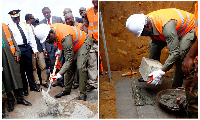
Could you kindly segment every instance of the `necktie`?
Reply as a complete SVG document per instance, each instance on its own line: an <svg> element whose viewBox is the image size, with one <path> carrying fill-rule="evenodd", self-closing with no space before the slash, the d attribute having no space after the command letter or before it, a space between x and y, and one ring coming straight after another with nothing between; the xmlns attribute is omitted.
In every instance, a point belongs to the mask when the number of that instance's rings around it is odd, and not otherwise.
<svg viewBox="0 0 200 120"><path fill-rule="evenodd" d="M27 44L27 40L25 35L22 29L19 25L19 23L17 23L17 26L21 34L23 41L24 44Z"/></svg>
<svg viewBox="0 0 200 120"><path fill-rule="evenodd" d="M48 20L48 24L51 25L50 20L49 18Z"/></svg>

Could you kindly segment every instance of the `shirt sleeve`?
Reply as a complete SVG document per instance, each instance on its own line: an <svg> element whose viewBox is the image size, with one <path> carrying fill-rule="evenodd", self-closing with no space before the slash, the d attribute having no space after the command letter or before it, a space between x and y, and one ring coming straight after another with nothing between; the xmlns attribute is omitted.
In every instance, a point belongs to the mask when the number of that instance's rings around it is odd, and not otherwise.
<svg viewBox="0 0 200 120"><path fill-rule="evenodd" d="M32 26L29 26L29 34L28 32L29 36L29 40L30 42L29 41L31 48L32 46L32 49L34 53L38 52L37 47L37 46L34 33Z"/></svg>
<svg viewBox="0 0 200 120"><path fill-rule="evenodd" d="M21 57L21 52L15 40L12 32L8 26L9 31L11 35L11 37L13 41L13 43L15 47L15 56L17 56Z"/></svg>
<svg viewBox="0 0 200 120"><path fill-rule="evenodd" d="M163 31L162 31L164 36L167 43L167 47L168 47L170 53L167 59L161 69L166 72L166 71L170 70L173 66L178 57L179 57L180 53L180 46L179 48L180 44L178 38L177 32L176 29L177 22L174 20L170 20L170 21L166 23L163 27Z"/></svg>
<svg viewBox="0 0 200 120"><path fill-rule="evenodd" d="M65 62L62 67L60 71L58 72L62 75L65 74L67 70L71 68L73 64L74 58L73 43L72 45L73 36L69 35L69 36L63 38L62 43L61 41L63 48L64 52Z"/></svg>

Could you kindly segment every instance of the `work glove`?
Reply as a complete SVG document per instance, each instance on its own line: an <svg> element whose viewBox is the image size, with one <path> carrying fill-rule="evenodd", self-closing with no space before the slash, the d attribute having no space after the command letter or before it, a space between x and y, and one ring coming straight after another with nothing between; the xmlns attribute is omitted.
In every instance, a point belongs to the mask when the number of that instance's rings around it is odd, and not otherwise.
<svg viewBox="0 0 200 120"><path fill-rule="evenodd" d="M49 79L53 81L54 81L62 77L63 76L59 73L58 73L54 75L52 74L51 74Z"/></svg>
<svg viewBox="0 0 200 120"><path fill-rule="evenodd" d="M63 51L58 49L55 54L57 58L58 55L61 56L62 52Z"/></svg>
<svg viewBox="0 0 200 120"><path fill-rule="evenodd" d="M146 82L148 83L156 85L158 84L162 77L165 73L163 70L159 69L160 70L155 71L148 75L150 77L152 77Z"/></svg>

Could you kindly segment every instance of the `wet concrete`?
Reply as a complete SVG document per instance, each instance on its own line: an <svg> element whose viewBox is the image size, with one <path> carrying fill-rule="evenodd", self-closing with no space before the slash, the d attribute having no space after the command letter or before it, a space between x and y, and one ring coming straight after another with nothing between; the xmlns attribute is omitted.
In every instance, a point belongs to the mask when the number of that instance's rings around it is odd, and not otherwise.
<svg viewBox="0 0 200 120"><path fill-rule="evenodd" d="M33 119L40 118L44 119L63 118L67 118L70 116L63 116L59 117L60 114L59 111L55 112L59 106L56 107L56 103L55 105L52 109L51 107L51 103L50 102L46 103L45 102L41 92L37 92L29 91L29 96L25 96L24 98L28 101L31 102L32 106L26 106L19 104L15 103L17 102L15 100L14 107L14 111L10 112L7 111L7 104L6 107L6 113L10 116L8 116L4 119ZM87 110L93 111L90 109L98 109L98 90L96 89L88 93L87 101L85 102L86 101L79 102L79 100L75 101L76 105L74 105L74 109L76 109L80 107L82 108L86 108L84 106L88 107ZM56 87L51 87L51 90L49 91L49 95L54 99L59 102L63 101L64 100L69 101L75 99L79 96L79 89L72 89L71 94L60 98L54 98L55 95L62 91L62 88L58 86ZM92 112L96 115L92 117L96 119L98 118L98 111ZM44 89L44 91L47 91L47 88L45 88L42 86L40 87ZM73 117L77 117L74 115L73 113ZM56 108L56 110L53 109ZM91 105L93 106L90 106Z"/></svg>
<svg viewBox="0 0 200 120"><path fill-rule="evenodd" d="M152 99L156 99L156 96L158 92L162 91L160 90L170 89L172 85L172 79L168 78L163 78L162 84L156 86L149 84L148 84L145 82L138 82L138 79L134 78L125 78L118 81L115 86L116 94L116 100L117 114L118 118L140 118L145 119L154 118L158 119L163 118L163 119L172 118L188 118L185 112L183 111L176 111L178 112L171 111L162 107L157 100L155 102L155 104L141 106L137 106L137 104L135 104L134 90L135 86L139 86L141 88L149 89L152 96L151 100Z"/></svg>

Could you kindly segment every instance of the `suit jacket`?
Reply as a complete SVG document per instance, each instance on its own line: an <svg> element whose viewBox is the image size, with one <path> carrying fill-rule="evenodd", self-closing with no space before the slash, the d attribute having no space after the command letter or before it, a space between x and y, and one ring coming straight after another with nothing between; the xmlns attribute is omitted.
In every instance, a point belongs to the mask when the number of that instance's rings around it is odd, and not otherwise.
<svg viewBox="0 0 200 120"><path fill-rule="evenodd" d="M61 17L53 16L52 17L52 23L63 23L63 21ZM44 19L39 22L41 24L42 23L47 24L47 21L45 17Z"/></svg>
<svg viewBox="0 0 200 120"><path fill-rule="evenodd" d="M48 54L50 61L50 65L47 64L47 68L50 66L51 69L54 65L56 57L55 56L55 52L56 52L58 48L53 45L55 44L50 44L46 42L45 42L44 46L45 44L45 48L48 53ZM52 17L52 23L63 23L63 21L61 17L53 16ZM39 22L40 24L45 23L43 24L47 24L47 21L45 17L44 19ZM59 57L59 61L61 58L62 57Z"/></svg>
<svg viewBox="0 0 200 120"><path fill-rule="evenodd" d="M55 45L51 44L45 42L46 49L48 53L51 52L57 51L57 49L53 46ZM63 23L62 18L61 17L53 16L52 17L52 23ZM40 21L40 25L42 23L47 24L47 21L45 17L44 19Z"/></svg>

